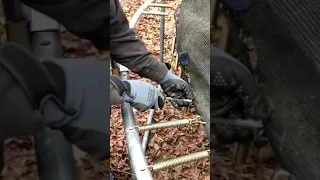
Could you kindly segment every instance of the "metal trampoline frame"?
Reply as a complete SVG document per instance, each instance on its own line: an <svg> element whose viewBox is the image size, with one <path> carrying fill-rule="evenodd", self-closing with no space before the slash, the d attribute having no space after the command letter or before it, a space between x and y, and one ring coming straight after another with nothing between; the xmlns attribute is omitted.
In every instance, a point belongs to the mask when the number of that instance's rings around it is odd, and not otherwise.
<svg viewBox="0 0 320 180"><path fill-rule="evenodd" d="M121 106L122 115L122 119L125 131L126 141L128 145L128 151L130 163L131 168L134 175L133 179L142 180L151 180L153 179L151 171L157 171L166 169L175 166L198 160L204 159L210 157L210 150L207 150L195 153L185 155L171 159L158 163L152 164L154 165L149 165L146 159L145 153L150 132L151 129L157 129L181 126L192 124L196 122L200 122L198 116L194 119L190 119L176 120L162 123L152 124L153 117L155 110L151 109L146 122L146 126L137 126L134 116L133 110L129 103L123 103ZM170 5L166 5L164 0L161 1L161 4L153 4L156 0L147 0L136 12L132 18L130 22L130 28L134 28L143 14L154 15L161 15L160 30L160 61L163 62L164 38L165 16L169 14L165 12L165 8L171 7ZM129 72L130 70L126 67L116 63L117 62L112 61L111 65L112 65L113 72L115 75L119 75L122 80L129 80ZM150 7L161 7L161 12L150 12L146 11ZM144 136L142 142L140 141L139 130L145 130ZM159 84L158 88L161 88Z"/></svg>

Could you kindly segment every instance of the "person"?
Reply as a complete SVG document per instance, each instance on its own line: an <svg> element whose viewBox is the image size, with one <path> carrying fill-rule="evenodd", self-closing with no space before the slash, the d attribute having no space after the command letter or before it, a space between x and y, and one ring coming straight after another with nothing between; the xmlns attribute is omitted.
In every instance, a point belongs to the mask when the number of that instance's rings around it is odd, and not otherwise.
<svg viewBox="0 0 320 180"><path fill-rule="evenodd" d="M109 61L81 60L77 61L67 60L45 60L41 62L25 49L13 43L9 43L0 45L0 100L1 104L0 113L0 141L10 137L34 135L40 131L46 126L61 131L67 140L81 149L97 160L103 160L109 158L109 131L109 115L106 110L107 106L127 102L140 111L144 111L150 108L162 108L164 104L164 96L157 88L146 82L139 80L132 80L122 81L117 77L108 75L109 70ZM22 0L23 3L45 14L61 23L71 32L82 38L90 40L100 51L109 51L112 59L125 66L142 77L146 77L160 84L165 94L175 98L181 98L194 99L190 85L167 69L166 65L155 59L145 46L141 39L137 38L134 30L130 29L127 19L120 5L118 0L107 1L103 0L93 0L89 1L73 0ZM188 104L173 102L173 106L177 108Z"/></svg>
<svg viewBox="0 0 320 180"><path fill-rule="evenodd" d="M122 81L116 77L109 77L109 62L99 61L53 61L47 60L41 63L27 51L13 43L0 46L0 70L1 74L0 83L0 120L0 140L15 136L33 135L40 131L45 126L62 131L67 140L98 160L109 158L109 146L106 142L109 138L109 128L107 120L109 116L104 110L110 104L119 104L123 102L128 102L135 108L142 111L152 107L159 108L163 106L163 96L156 88L145 82L136 80ZM90 40L100 51L110 51L111 58L143 77L149 78L160 84L166 95L176 98L183 98L194 99L191 87L184 81L169 71L165 65L154 59L143 43L129 27L128 22L118 0L105 1L99 0L84 1L78 0L21 0L27 5L51 17L61 23L71 32L82 38ZM223 72L223 78L236 78L241 85L249 85L241 78L248 78L242 75L244 69L233 62L212 61L216 63L211 72ZM174 102L174 107L185 106L186 104ZM250 94L256 96L254 87ZM257 103L247 103L253 108ZM254 97L248 100L256 102ZM106 83L107 79L111 80L110 84ZM251 86L243 90L250 90Z"/></svg>
<svg viewBox="0 0 320 180"><path fill-rule="evenodd" d="M225 115L216 112L232 111L230 104L233 105L235 99L239 100L239 104L241 104L241 108L240 113L247 119L252 119L266 123L269 119L273 111L271 102L262 94L252 74L247 67L242 64L236 59L227 53L220 50L211 44L210 51L211 66L210 71L211 78L210 81L210 93L211 109L210 113L211 119L218 116ZM217 143L227 144L236 141L240 142L247 141L251 141L253 138L253 130L249 128L241 128L233 126L232 128L226 128L222 126L218 126L218 128L210 127L216 130L210 135L215 135L217 138L210 138L219 142ZM218 142L214 142L210 144L215 144Z"/></svg>

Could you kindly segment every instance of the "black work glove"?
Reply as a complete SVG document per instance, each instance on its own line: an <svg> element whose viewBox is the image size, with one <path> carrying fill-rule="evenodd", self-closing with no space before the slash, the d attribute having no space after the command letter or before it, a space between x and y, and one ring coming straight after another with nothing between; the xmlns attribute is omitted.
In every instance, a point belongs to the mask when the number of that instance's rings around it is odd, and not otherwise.
<svg viewBox="0 0 320 180"><path fill-rule="evenodd" d="M110 94L110 87L109 62L90 60L84 60L60 59L62 60L46 61L43 63L54 78L60 89L65 96L59 98L54 96L48 95L42 99L40 109L48 126L54 129L62 131L62 132L67 140L89 154L92 157L97 160L104 160L110 156L109 144L110 136L110 110L109 106Z"/></svg>
<svg viewBox="0 0 320 180"><path fill-rule="evenodd" d="M160 84L165 94L170 97L178 99L189 99L193 100L194 99L194 95L190 86L187 82L177 76L170 71L169 70L167 74L161 82ZM171 101L172 105L176 108L187 106L191 105L187 102L175 101Z"/></svg>
<svg viewBox="0 0 320 180"><path fill-rule="evenodd" d="M263 97L257 84L250 71L238 61L232 57L212 46L211 47L211 78L210 82L211 108L212 116L218 116L233 108L236 104L240 104L242 110L241 114L244 116L244 120L248 118L255 120L264 122L268 120L271 112L271 108L267 101ZM223 134L229 139L238 138L238 141L249 141L253 132L251 128L231 127L222 127L223 132L220 130L216 130L217 138Z"/></svg>

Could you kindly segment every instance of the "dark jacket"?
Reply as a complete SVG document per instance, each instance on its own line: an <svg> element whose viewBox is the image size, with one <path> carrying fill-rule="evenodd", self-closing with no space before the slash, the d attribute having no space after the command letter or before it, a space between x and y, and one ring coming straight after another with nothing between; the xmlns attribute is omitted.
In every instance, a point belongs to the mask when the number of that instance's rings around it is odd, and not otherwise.
<svg viewBox="0 0 320 180"><path fill-rule="evenodd" d="M129 29L129 25L124 13L119 4L119 0L84 0L22 0L26 5L47 15L56 20L63 25L71 32L80 37L90 40L99 49L103 51L110 51L111 58L142 76L158 82L162 80L168 71L165 65L152 58L152 54L147 50L143 42L137 38L134 30ZM107 89L109 76L105 74L109 69L108 62L97 61L99 63L68 61L59 62L62 67L67 70L66 83L67 88L66 107L78 108L72 116L77 116L77 121L60 122L60 120L71 119L64 112L56 111L52 114L64 116L59 119L47 112L44 116L48 115L52 118L44 118L49 125L55 122L60 123L61 130L69 141L76 145L98 159L109 156L109 143L105 143L105 140L109 139L109 123L107 120L110 114L105 112L108 108L106 106L108 94ZM20 126L17 127L15 122L10 119L21 121L21 117L14 116L7 121L3 121L3 127L13 131L9 133L4 132L0 133L0 145L2 140L12 136L33 134L42 129L43 122L42 116L37 119L37 122L33 122L34 116L27 114L29 119L23 118L28 126L19 121ZM7 114L21 116L25 114L20 108L20 113L7 113L8 105L15 105L18 100L7 98L5 93L0 99L11 100L7 103L3 100L5 108L1 108L0 116L7 118ZM119 104L121 101L119 94L115 88L110 83L110 98L111 104ZM90 97L104 91L107 93L94 100ZM43 105L42 111L54 109L50 106ZM0 170L2 163L2 155L1 150L4 148L0 146ZM19 105L23 102L21 96L16 96L19 100ZM84 81L85 77L77 76L77 73L83 75L90 80ZM86 108L94 104L96 108ZM26 60L25 55L18 59ZM33 112L30 106L27 113ZM92 121L92 113L96 117ZM30 55L28 60L33 59ZM87 99L94 101L94 103L90 102ZM100 84L106 82L105 86ZM75 92L68 92L75 89ZM100 67L99 64L105 64ZM91 64L90 68L87 63ZM25 106L29 105L25 102Z"/></svg>
<svg viewBox="0 0 320 180"><path fill-rule="evenodd" d="M55 0L22 0L25 4L53 18L63 25L71 32L82 38L90 40L99 50L110 50L111 58L121 64L127 67L132 71L142 76L158 82L165 76L168 71L165 65L161 63L157 60L153 59L152 54L147 50L145 45L141 39L137 38L134 30L129 28L129 23L120 5L119 0ZM110 83L111 97L111 104L118 104L120 101L116 91Z"/></svg>

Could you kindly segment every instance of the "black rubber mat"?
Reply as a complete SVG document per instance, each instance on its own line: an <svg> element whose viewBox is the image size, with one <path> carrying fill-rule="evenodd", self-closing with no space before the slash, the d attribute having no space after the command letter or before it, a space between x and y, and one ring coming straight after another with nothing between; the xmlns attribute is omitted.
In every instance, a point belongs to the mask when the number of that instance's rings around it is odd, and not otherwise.
<svg viewBox="0 0 320 180"><path fill-rule="evenodd" d="M210 6L209 1L203 1L185 0L181 3L179 12L176 17L178 17L177 32L177 50L180 52L188 53L190 58L190 62L188 65L188 70L190 77L190 82L195 96L195 100L194 104L196 108L197 112L202 118L202 120L206 122L205 126L205 130L209 139L210 129L210 78L210 29Z"/></svg>
<svg viewBox="0 0 320 180"><path fill-rule="evenodd" d="M262 58L259 62L262 76L266 80L265 91L266 95L271 96L276 109L273 120L266 126L271 145L276 155L287 170L294 174L301 180L320 180L320 79L320 72L316 65L316 60L310 59L299 46L297 41L289 34L289 29L284 26L282 20L275 15L268 4L267 0L255 0L246 20L248 28L251 32L258 50Z"/></svg>

